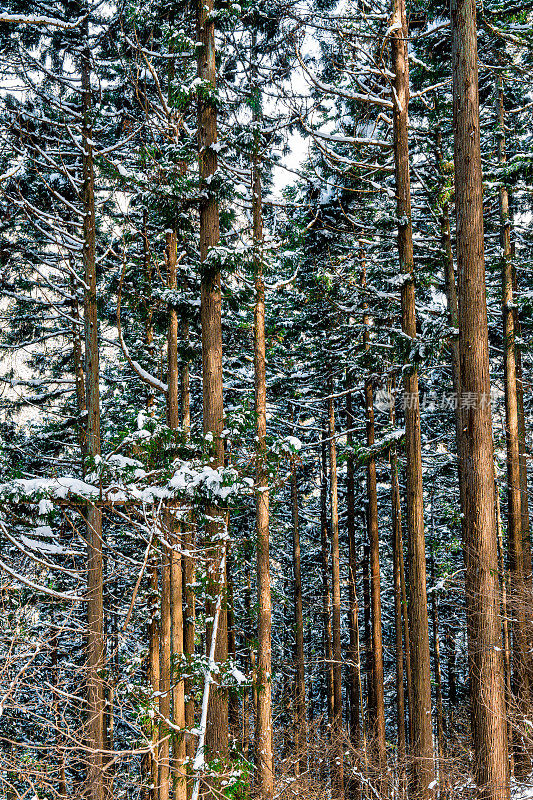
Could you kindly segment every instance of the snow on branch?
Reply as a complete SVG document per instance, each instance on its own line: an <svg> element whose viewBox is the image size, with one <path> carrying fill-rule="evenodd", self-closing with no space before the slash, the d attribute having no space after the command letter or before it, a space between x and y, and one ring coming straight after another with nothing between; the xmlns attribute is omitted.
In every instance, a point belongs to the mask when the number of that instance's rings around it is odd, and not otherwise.
<svg viewBox="0 0 533 800"><path fill-rule="evenodd" d="M302 68L313 84L324 93L378 106L385 108L394 109L394 104L390 100L368 93L367 94L350 92L332 85L323 82L313 73L309 70L298 52L297 56Z"/></svg>
<svg viewBox="0 0 533 800"><path fill-rule="evenodd" d="M0 23L6 23L21 24L44 27L54 27L64 29L73 29L80 26L86 16L84 16L73 22L67 22L60 19L43 16L19 14L7 14L0 11Z"/></svg>

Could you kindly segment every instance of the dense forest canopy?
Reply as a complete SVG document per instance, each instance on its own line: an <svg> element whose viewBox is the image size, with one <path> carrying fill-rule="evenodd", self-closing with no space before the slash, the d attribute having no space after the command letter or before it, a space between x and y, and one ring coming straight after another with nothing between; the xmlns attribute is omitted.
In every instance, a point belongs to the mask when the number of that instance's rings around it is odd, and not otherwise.
<svg viewBox="0 0 533 800"><path fill-rule="evenodd" d="M463 0L339 0L120 0L4 0L0 10L0 796L6 800L292 800L452 800L525 800L533 791L533 612L530 520L533 338L533 3Z"/></svg>

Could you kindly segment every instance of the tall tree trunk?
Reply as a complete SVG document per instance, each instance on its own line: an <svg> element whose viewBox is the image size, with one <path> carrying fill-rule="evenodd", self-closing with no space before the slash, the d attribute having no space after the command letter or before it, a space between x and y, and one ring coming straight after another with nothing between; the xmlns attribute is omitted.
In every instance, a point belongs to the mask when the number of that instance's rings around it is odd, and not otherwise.
<svg viewBox="0 0 533 800"><path fill-rule="evenodd" d="M86 393L84 369L84 362L80 324L80 319L79 306L74 279L72 277L70 286L71 292L72 341L73 357L73 369L74 375L77 406L79 417L79 421L77 425L77 435L82 463L82 473L85 474L86 448L86 444L85 413L87 409L86 404ZM74 269L72 263L70 268Z"/></svg>
<svg viewBox="0 0 533 800"><path fill-rule="evenodd" d="M404 675L402 605L402 593L400 563L403 559L403 548L401 522L401 510L397 469L397 456L395 447L391 447L389 451L389 458L391 469L392 536L393 540L393 571L394 593L395 642L396 656L396 681L397 695L396 700L397 722L397 752L399 797L404 798L406 794L406 729L405 725L406 715L404 687Z"/></svg>
<svg viewBox="0 0 533 800"><path fill-rule="evenodd" d="M184 652L186 663L190 664L195 654L195 594L194 590L195 574L195 560L193 552L195 541L193 528L189 527L184 533L182 539L184 548L183 559L183 596L184 602L183 606L184 614ZM193 729L195 720L195 703L193 693L194 684L192 678L186 678L185 683L186 702L185 707L185 725L187 730ZM189 736L186 741L186 754L189 759L194 758L195 744L193 737Z"/></svg>
<svg viewBox="0 0 533 800"><path fill-rule="evenodd" d="M525 596L525 609L527 621L526 630L528 634L527 645L529 652L533 652L533 614L531 600L533 592L532 558L530 528L526 444L526 431L524 407L524 387L522 365L521 345L519 343L521 339L521 325L517 307L515 310L515 331L516 385L519 433L519 451L522 533L523 573L523 577ZM514 255L515 247L511 242L511 250L513 273L513 292L517 295L517 280ZM529 658L529 684L530 692L533 692L533 660Z"/></svg>
<svg viewBox="0 0 533 800"><path fill-rule="evenodd" d="M83 260L85 287L84 309L86 398L87 416L86 443L87 457L94 459L101 454L100 433L99 355L98 332L94 174L91 111L92 104L91 79L91 53L88 42L81 57L83 171L82 201L84 210L83 223ZM88 551L87 574L87 691L89 762L87 778L90 800L104 800L103 756L104 740L104 711L105 701L102 674L104 667L102 524L102 509L91 502L87 504L87 535ZM88 40L88 22L85 22L85 36Z"/></svg>
<svg viewBox="0 0 533 800"><path fill-rule="evenodd" d="M236 638L234 604L235 600L234 595L233 571L235 566L232 548L230 544L227 549L226 568L226 595L227 615L228 637L228 657L230 662L235 662L236 658ZM239 725L238 713L239 699L238 695L236 691L231 691L229 697L229 724L230 738L236 738Z"/></svg>
<svg viewBox="0 0 533 800"><path fill-rule="evenodd" d="M445 727L443 707L442 680L439 631L438 598L436 586L435 559L433 549L434 538L430 552L430 573L433 590L431 596L432 637L436 704L437 743L439 795L442 799L445 792L446 780L444 772L446 752ZM434 533L433 496L432 495L431 519L433 537Z"/></svg>
<svg viewBox="0 0 533 800"><path fill-rule="evenodd" d="M375 715L373 667L371 626L370 569L370 546L367 537L363 544L362 573L363 595L363 619L364 641L365 665L366 701L366 707L367 729L372 731L374 723ZM368 534L368 521L366 517L365 524Z"/></svg>
<svg viewBox="0 0 533 800"><path fill-rule="evenodd" d="M367 518L368 536L370 545L371 605L373 695L375 706L374 735L374 744L376 748L377 766L380 777L379 782L382 787L387 765L385 719L381 600L377 487L375 456L371 453L375 440L373 385L371 362L367 361L368 376L365 381L364 392L366 427L366 444L369 452L366 475L367 483ZM370 352L370 317L365 311L363 315L363 346L368 359ZM363 257L363 267L362 286L364 291L366 285L366 274Z"/></svg>
<svg viewBox="0 0 533 800"><path fill-rule="evenodd" d="M349 550L349 574L348 578L349 600L349 625L350 645L349 668L350 726L350 738L353 746L357 749L360 744L361 732L360 728L361 712L361 704L360 687L361 683L359 655L359 637L357 587L357 553L355 535L355 474L353 452L353 434L354 420L352 406L352 396L349 392L346 397L347 441L348 456L347 461L346 503L347 509L347 526Z"/></svg>
<svg viewBox="0 0 533 800"><path fill-rule="evenodd" d="M513 737L511 707L512 709L511 663L511 658L508 616L508 572L505 565L499 491L499 486L495 466L495 487L498 542L498 554L501 579L501 605L502 627L503 654L505 689L508 741L511 745ZM510 774L514 776L514 757L512 745L510 747L509 754L509 762Z"/></svg>
<svg viewBox="0 0 533 800"><path fill-rule="evenodd" d="M477 402L462 410L463 431L460 456L465 477L465 496L464 517L466 574L465 579L473 735L476 780L482 800L506 800L509 796L509 777L501 631L499 616L499 597L493 449L483 231L483 215L477 56L476 8L474 0L454 0L452 10L455 180L459 316L459 339L462 391L476 398Z"/></svg>
<svg viewBox="0 0 533 800"><path fill-rule="evenodd" d="M149 575L150 573L149 606L148 610L149 616L148 630L149 644L149 676L152 693L151 703L154 703L160 689L160 657L159 653L160 635L158 617L158 571L156 553L150 555ZM159 788L158 750L159 732L159 726L152 720L151 730L150 779L152 800L158 800Z"/></svg>
<svg viewBox="0 0 533 800"><path fill-rule="evenodd" d="M272 737L271 660L271 598L269 544L269 497L266 434L266 352L265 329L265 287L263 277L263 239L261 177L258 156L259 143L255 142L252 180L253 232L255 278L254 349L255 404L257 442L256 447L256 483L255 488L256 504L257 564L258 622L257 691L256 746L257 752L257 793L260 800L272 800L274 791Z"/></svg>
<svg viewBox="0 0 533 800"><path fill-rule="evenodd" d="M393 525L397 527L393 534L393 547L396 542L397 550L398 572L401 609L401 620L403 632L405 675L407 689L409 714L408 719L409 741L413 742L413 714L411 710L413 705L410 648L410 640L407 597L404 562L404 553L401 512L401 501L398 471L398 458L396 445L389 450L391 470L391 501ZM391 428L394 429L396 424L395 405L395 392L396 388L395 377L392 376L390 386L390 407L389 411ZM404 719L401 724L406 724Z"/></svg>
<svg viewBox="0 0 533 800"><path fill-rule="evenodd" d="M321 565L322 587L322 603L326 688L328 726L332 726L334 705L333 696L333 666L332 643L331 614L331 598L329 582L329 537L327 507L327 448L325 436L322 432L321 437Z"/></svg>
<svg viewBox="0 0 533 800"><path fill-rule="evenodd" d="M57 763L58 797L62 800L67 798L67 788L65 762L65 748L62 740L61 729L60 698L57 688L59 680L58 669L58 659L59 629L53 623L50 633L51 661L51 679L53 703L53 712L57 753Z"/></svg>
<svg viewBox="0 0 533 800"><path fill-rule="evenodd" d="M194 549L195 545L195 528L191 518L193 513L189 511L182 523L182 532L181 539L183 547L181 560L182 576L183 624L183 652L186 665L190 665L195 655L195 593L194 586L196 570ZM182 427L185 438L189 439L191 422L190 415L190 400L189 367L187 362L182 366L181 375L181 393ZM188 677L184 681L185 701L185 727L189 732L195 725L194 678ZM191 761L194 757L196 748L193 736L187 736L185 744L186 757ZM182 340L188 342L188 322L183 322L181 332ZM187 668L188 675L191 669Z"/></svg>
<svg viewBox="0 0 533 800"><path fill-rule="evenodd" d="M452 246L449 207L448 202L443 202L440 207L440 217L441 247L444 258L444 274L449 323L451 328L458 332L453 334L449 342L452 361L452 383L455 400L455 430L456 448L458 456L458 476L460 507L464 509L465 499L465 480L462 462L459 456L463 434L461 416L461 399L462 395L459 344L458 338L459 322L459 314L457 293ZM456 702L455 641L448 623L445 638L447 651L449 699L451 719L453 725L453 713ZM444 182L444 159L442 149L442 139L440 126L436 128L436 160L442 183ZM464 543L464 520L461 516L461 527Z"/></svg>
<svg viewBox="0 0 533 800"><path fill-rule="evenodd" d="M431 714L431 681L426 576L419 395L417 370L407 363L403 375L405 397L406 501L409 565L409 608L412 686L412 726L413 738L410 743L413 762L413 794L421 799L433 797L434 777L434 759ZM395 0L392 23L395 27L391 40L396 100L393 115L394 149L397 200L398 234L398 252L403 281L401 290L402 330L414 343L417 337L414 275L408 130L409 74L407 43L408 32L404 0Z"/></svg>
<svg viewBox="0 0 533 800"><path fill-rule="evenodd" d="M159 695L159 715L160 719L158 759L159 763L159 793L158 800L169 800L170 794L170 747L171 729L169 725L171 700L171 557L164 542L162 546L161 571L161 615L160 638L160 672ZM170 516L167 512L167 522Z"/></svg>
<svg viewBox="0 0 533 800"><path fill-rule="evenodd" d="M526 593L531 595L532 587L532 558L529 513L527 464L526 445L526 431L523 394L523 380L521 350L521 346L515 346L516 353L517 395L519 430L520 474L521 502L523 554L523 570ZM520 339L520 322L517 315L516 328L516 334ZM530 684L533 685L532 677L530 675Z"/></svg>
<svg viewBox="0 0 533 800"><path fill-rule="evenodd" d="M201 45L198 49L198 77L211 88L200 94L198 104L198 135L200 190L200 259L202 263L201 290L202 370L203 406L203 431L210 449L210 466L215 469L224 467L224 443L221 436L223 429L222 328L221 317L221 278L219 266L209 260L210 251L219 244L219 209L215 183L211 180L217 169L217 117L216 106L210 93L216 86L215 36L214 29L214 0L198 0L196 39ZM211 688L206 736L206 754L208 759L215 757L226 759L228 754L229 727L227 690L221 686L216 679ZM216 506L207 508L206 551L208 562L207 594L214 599L225 591L220 569L225 547L220 542L226 527L224 510ZM227 614L223 603L219 617L215 656L216 663L224 663L227 659ZM206 653L210 651L212 626L208 626L206 641ZM215 599L208 603L208 616L214 617L215 603Z"/></svg>
<svg viewBox="0 0 533 800"><path fill-rule="evenodd" d="M252 610L252 597L251 573L250 569L253 557L253 545L250 540L246 541L244 572L245 584L244 599L245 619L243 640L244 638L245 661L248 673L252 676L252 701L254 712L256 707L255 698L256 693L255 680L255 667L253 637ZM246 690L243 699L243 752L248 759L249 755L250 743L251 738L250 723L250 711L249 692Z"/></svg>
<svg viewBox="0 0 533 800"><path fill-rule="evenodd" d="M523 577L524 569L522 542L522 530L519 425L517 394L517 375L515 351L515 321L512 262L509 213L509 199L507 187L501 182L499 189L500 215L500 236L502 252L502 297L506 426L507 468L507 525L509 549L510 585L513 594L511 607L513 611L513 678L519 715L527 715L530 703L527 631L525 608L526 597ZM499 163L502 167L506 164L505 119L503 84L501 74L498 78L498 135ZM515 753L515 766L517 774L524 776L529 773L530 765L520 720L513 737Z"/></svg>
<svg viewBox="0 0 533 800"><path fill-rule="evenodd" d="M176 728L185 729L185 698L184 683L182 679L172 675L172 664L177 672L181 672L183 651L183 616L181 539L174 509L170 506L167 510L167 525L171 550L164 561L163 569L168 571L168 579L162 581L162 682L169 682L164 705L170 719L170 701L172 697L172 729L168 728L163 744L164 751L161 766L161 780L160 799L165 800L169 797L170 783L170 769L172 773L172 800L186 800L186 782L184 778L185 746L185 736L177 732ZM175 431L179 426L178 316L175 307L170 305L167 344L168 371L167 415L169 427ZM176 231L167 232L166 260L167 264L167 280L169 289L177 290L177 240ZM172 762L169 758L170 740L172 740ZM169 595L168 600L164 595L165 589Z"/></svg>
<svg viewBox="0 0 533 800"><path fill-rule="evenodd" d="M291 456L291 495L293 546L293 583L294 605L295 652L296 668L295 691L296 720L295 725L295 747L297 761L295 765L299 774L307 771L306 718L305 673L303 625L303 612L300 547L300 532L298 498L298 489L296 467L294 456ZM294 433L294 411L291 404L290 417L291 428Z"/></svg>
<svg viewBox="0 0 533 800"><path fill-rule="evenodd" d="M451 707L450 711L454 710L457 700L457 688L456 665L456 654L455 639L451 625L449 622L446 626L446 635L445 640L446 644L447 662L448 692L448 700Z"/></svg>
<svg viewBox="0 0 533 800"><path fill-rule="evenodd" d="M343 756L344 755L343 738L342 689L341 611L340 570L339 527L336 442L335 435L335 415L333 393L334 388L332 375L330 370L328 385L329 389L328 408L328 424L330 467L330 492L332 535L331 543L332 563L332 634L333 656L333 712L332 741L335 757L333 775L333 794L341 800L344 796Z"/></svg>
<svg viewBox="0 0 533 800"><path fill-rule="evenodd" d="M148 223L148 211L144 207L142 219L142 260L143 270L144 292L143 302L145 315L144 334L144 340L148 357L152 362L155 352L153 330L152 284L152 267L149 242ZM153 417L154 411L154 389L148 386L146 389L146 407L149 414Z"/></svg>
<svg viewBox="0 0 533 800"><path fill-rule="evenodd" d="M181 676L184 647L183 607L182 586L182 559L180 537L173 539L173 547L171 555L171 608L172 630L172 647L173 663L175 672L172 682L172 690L173 754L172 760L173 800L186 800L187 794L187 787L185 777L185 767L186 747L184 734L176 731L176 727L183 731L186 727L185 712L185 690L184 681Z"/></svg>

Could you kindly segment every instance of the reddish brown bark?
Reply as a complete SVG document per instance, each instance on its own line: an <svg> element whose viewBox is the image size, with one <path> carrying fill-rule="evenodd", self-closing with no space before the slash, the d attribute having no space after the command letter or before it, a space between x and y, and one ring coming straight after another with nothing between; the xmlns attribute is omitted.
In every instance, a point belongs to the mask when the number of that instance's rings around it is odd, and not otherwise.
<svg viewBox="0 0 533 800"><path fill-rule="evenodd" d="M414 365L407 363L403 372L403 383L405 396L406 518L408 538L409 572L409 608L412 688L412 704L409 709L412 726L411 754L413 762L412 779L412 793L419 798L432 798L434 793L434 759L431 714L431 681L426 576L419 395L417 370ZM395 75L394 84L396 97L393 115L394 149L397 200L398 234L398 252L403 281L401 292L402 331L414 342L417 336L413 255L408 129L409 71L407 44L408 32L404 0L395 0L393 16L392 54Z"/></svg>
<svg viewBox="0 0 533 800"><path fill-rule="evenodd" d="M337 463L335 432L335 415L333 393L333 381L331 374L328 383L329 390L328 409L328 423L330 466L330 500L332 531L331 544L332 566L332 635L333 657L333 716L332 737L333 751L335 755L333 766L333 794L341 800L344 796L344 780L343 767L344 749L343 745L342 688L341 610L340 569L338 493L337 474Z"/></svg>
<svg viewBox="0 0 533 800"><path fill-rule="evenodd" d="M357 557L355 533L355 488L354 459L351 453L353 446L353 434L354 420L352 406L352 396L349 392L346 397L347 443L348 452L346 494L348 543L349 547L349 574L348 579L349 601L349 629L350 643L349 666L350 728L350 738L355 749L359 746L361 735L361 680L359 654L359 636L357 586Z"/></svg>
<svg viewBox="0 0 533 800"><path fill-rule="evenodd" d="M373 393L373 381L371 375L365 379L364 393L366 426L366 442L368 450L368 457L366 474L367 482L367 523L370 548L370 597L371 603L373 695L375 715L374 724L374 744L376 749L377 767L380 777L380 787L384 781L387 763L384 697L384 686L381 599L379 541L376 466L372 449L375 443L375 435ZM363 344L366 354L370 352L370 318L365 311L363 318ZM366 275L363 267L362 286L366 286ZM371 369L370 363L368 369L369 373Z"/></svg>
<svg viewBox="0 0 533 800"><path fill-rule="evenodd" d="M272 734L271 658L271 597L269 543L269 496L266 436L266 350L265 327L265 287L263 277L263 239L261 179L258 157L258 145L254 151L253 173L253 233L256 301L254 315L254 362L256 430L257 439L255 488L256 498L257 564L258 608L257 703L256 736L257 762L257 792L260 800L272 800L274 789Z"/></svg>
<svg viewBox="0 0 533 800"><path fill-rule="evenodd" d="M84 277L86 289L84 303L85 355L85 375L87 422L85 443L87 456L93 459L101 454L100 435L99 355L97 294L95 206L94 191L94 168L91 117L92 96L91 85L91 54L88 47L82 51L82 70L81 75L82 101L83 185L82 194L83 214L83 255ZM87 574L87 676L88 742L89 746L87 779L88 791L91 800L104 800L103 754L104 744L104 712L105 700L102 674L104 667L102 522L102 510L96 504L88 503L87 508L87 539L88 551ZM88 37L88 23L85 23L85 36Z"/></svg>
<svg viewBox="0 0 533 800"><path fill-rule="evenodd" d="M202 43L198 48L198 77L206 83L198 99L198 142L200 185L200 257L202 264L201 291L203 429L210 457L210 466L215 469L224 466L224 444L222 435L224 421L223 398L221 297L221 277L218 262L213 259L213 249L219 244L219 208L213 176L217 169L217 151L213 147L217 142L217 110L211 94L216 89L216 76L214 10L214 0L199 0L197 7L197 42ZM218 757L225 759L228 754L229 723L227 690L215 681L211 688L206 736L206 754L208 758ZM224 510L216 506L206 508L208 520L206 527L206 551L208 559L208 594L212 599L224 593L224 580L220 575L224 546L219 543L226 526ZM219 618L215 657L217 664L227 661L227 613L223 603ZM209 652L212 627L208 626L205 652ZM214 617L215 599L208 603L208 616Z"/></svg>
<svg viewBox="0 0 533 800"><path fill-rule="evenodd" d="M295 767L299 773L307 771L307 753L305 665L303 626L303 611L300 546L300 533L297 474L294 455L291 459L291 498L293 545L293 586L294 608L295 658L296 663L295 692L295 740L296 760ZM294 412L291 405L290 418L292 426L294 421Z"/></svg>
<svg viewBox="0 0 533 800"><path fill-rule="evenodd" d="M509 796L509 777L501 631L499 616L499 598L496 520L488 339L483 230L483 210L478 83L476 9L474 0L453 0L452 9L455 181L459 316L459 343L462 391L477 399L476 403L462 410L461 460L465 478L464 521L465 580L472 712L472 728L475 758L475 775L480 795L485 800L506 800Z"/></svg>

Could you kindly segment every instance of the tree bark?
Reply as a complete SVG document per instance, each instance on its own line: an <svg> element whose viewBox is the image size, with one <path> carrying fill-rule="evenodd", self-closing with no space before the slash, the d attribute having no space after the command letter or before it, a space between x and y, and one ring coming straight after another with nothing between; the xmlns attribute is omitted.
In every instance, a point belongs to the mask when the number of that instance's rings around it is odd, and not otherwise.
<svg viewBox="0 0 533 800"><path fill-rule="evenodd" d="M363 595L363 620L365 664L366 704L367 730L372 730L375 717L373 666L372 651L371 620L370 577L370 547L367 535L367 539L363 544L362 573ZM368 533L368 523L366 518L365 523Z"/></svg>
<svg viewBox="0 0 533 800"><path fill-rule="evenodd" d="M395 631L396 667L396 682L397 694L396 698L397 724L397 753L399 798L405 797L407 788L406 779L406 729L405 725L406 715L404 687L404 676L402 604L402 592L400 564L403 559L403 548L401 522L401 510L397 469L397 456L395 447L391 447L389 451L389 460L391 468L391 492L393 556L394 608Z"/></svg>
<svg viewBox="0 0 533 800"><path fill-rule="evenodd" d="M298 490L295 457L291 456L291 496L292 518L293 548L293 585L294 607L295 651L296 668L295 691L295 705L296 709L295 732L296 767L299 775L307 770L307 749L305 677L304 643L303 630L303 610L301 570L299 512L298 503ZM290 421L293 432L294 416L294 411L291 404Z"/></svg>
<svg viewBox="0 0 533 800"><path fill-rule="evenodd" d="M366 474L367 486L367 523L370 548L370 569L371 583L370 590L371 608L373 696L375 707L374 732L374 743L376 751L380 788L383 785L387 764L385 718L381 601L378 515L376 467L372 451L375 441L373 395L373 381L370 362L364 388L366 429L366 444L369 451ZM370 317L365 311L363 317L363 345L367 357L370 350ZM366 274L363 266L362 287L366 287Z"/></svg>
<svg viewBox="0 0 533 800"><path fill-rule="evenodd" d="M193 554L194 542L195 544L193 529L185 530L182 536L184 551L182 559L183 565L183 587L182 591L184 602L183 606L184 614L184 653L187 664L191 663L195 653L195 594L193 586L195 581L195 559ZM193 695L193 682L192 678L186 678L185 685L186 700L185 705L185 725L187 730L193 729L195 721L195 703ZM195 750L195 741L190 735L186 741L186 754L189 759L194 758Z"/></svg>
<svg viewBox="0 0 533 800"><path fill-rule="evenodd" d="M254 357L256 436L256 467L255 484L257 553L258 631L256 748L257 752L257 793L260 800L272 800L274 791L272 735L271 660L271 602L269 536L269 493L266 436L266 351L265 328L265 287L263 277L263 239L261 179L258 151L258 142L255 144L253 165L252 186L254 264L255 272Z"/></svg>
<svg viewBox="0 0 533 800"><path fill-rule="evenodd" d="M398 571L401 609L401 620L403 632L405 675L408 699L408 720L409 742L413 741L413 714L411 710L413 705L410 648L410 640L407 597L404 562L404 553L401 512L401 499L398 472L398 459L397 450L394 445L390 450L391 478L391 503L393 519L393 523L396 527L396 531L393 530L393 548L396 541L397 549ZM396 424L395 405L395 395L396 383L393 375L390 386L390 420L391 428L394 429Z"/></svg>
<svg viewBox="0 0 533 800"><path fill-rule="evenodd" d="M327 510L327 447L324 432L321 436L321 564L322 586L322 604L325 664L327 710L328 726L331 727L333 719L334 704L333 697L333 666L332 643L331 614L331 598L329 582L329 536Z"/></svg>
<svg viewBox="0 0 533 800"><path fill-rule="evenodd" d="M97 296L95 211L94 190L94 171L91 112L92 103L91 80L91 53L87 43L81 58L83 178L82 201L84 210L83 223L83 261L85 286L84 311L86 402L87 413L86 446L87 457L94 459L101 454L100 432L99 358ZM105 700L102 673L104 666L102 527L102 511L96 504L87 503L87 536L88 552L87 575L87 682L88 736L89 747L88 760L88 792L91 800L104 800L103 754L104 744L104 714ZM85 25L85 37L88 38L88 21Z"/></svg>
<svg viewBox="0 0 533 800"><path fill-rule="evenodd" d="M413 762L412 779L412 795L421 798L433 798L434 776L434 760L431 713L431 683L423 503L420 419L418 377L415 365L409 364L409 355L403 373L405 400L406 498L410 588L409 607L412 689L412 705L410 709L413 737L410 743ZM404 0L395 0L392 23L396 26L391 39L396 100L393 113L394 151L397 199L398 235L398 252L403 281L401 290L402 330L414 345L417 337L413 255L408 129L409 73L407 42L408 32Z"/></svg>
<svg viewBox="0 0 533 800"><path fill-rule="evenodd" d="M185 686L180 674L183 668L182 662L184 650L183 603L182 590L182 559L180 538L178 534L172 541L173 547L171 555L171 610L172 632L172 650L174 671L172 683L172 721L174 726L172 737L173 746L172 763L173 800L186 800L187 790L184 765L186 754L185 736L174 729L178 726L182 731L186 728L185 711ZM176 532L178 531L176 523L174 522Z"/></svg>
<svg viewBox="0 0 533 800"><path fill-rule="evenodd" d="M465 477L464 520L465 580L475 772L479 793L483 800L507 800L509 796L509 777L499 600L497 545L497 527L495 514L494 453L493 452L483 230L483 211L477 59L476 9L474 0L452 0L452 10L455 178L459 316L459 342L462 392L476 398L476 403L462 410L462 431L460 456Z"/></svg>
<svg viewBox="0 0 533 800"><path fill-rule="evenodd" d="M338 496L337 473L337 463L335 432L335 415L333 393L334 388L332 375L330 370L328 385L329 389L328 408L328 424L330 467L330 494L332 533L331 542L332 564L332 634L333 656L333 726L331 732L333 748L335 755L333 774L333 794L341 800L344 796L343 754L344 756L343 737L342 694L342 658L341 635L341 605Z"/></svg>
<svg viewBox="0 0 533 800"><path fill-rule="evenodd" d="M353 444L353 434L351 430L354 426L354 420L352 406L352 396L349 392L346 397L347 441L347 448L348 452L347 465L346 501L347 511L347 526L349 550L349 575L348 579L349 599L349 627L350 643L349 666L350 728L350 738L353 746L357 749L360 745L361 731L360 727L361 719L361 704L360 687L361 683L359 655L359 635L357 589L357 553L355 535L355 477L354 460L352 452Z"/></svg>
<svg viewBox="0 0 533 800"><path fill-rule="evenodd" d="M515 345L515 303L513 287L513 273L509 213L509 199L507 187L502 182L499 187L500 217L500 242L502 250L502 296L505 394L507 466L507 526L509 547L510 587L513 595L511 604L513 620L513 680L520 716L528 714L530 701L527 623L525 610L526 598L524 579L524 565L522 541L522 524L518 403L517 398L517 375ZM515 772L521 776L527 776L531 765L525 745L523 729L519 720L513 734L513 745L515 752ZM506 165L505 119L503 83L501 74L498 78L498 145L500 166Z"/></svg>
<svg viewBox="0 0 533 800"><path fill-rule="evenodd" d="M436 586L435 561L432 542L430 553L430 573L433 590L431 596L432 641L433 649L434 675L436 702L437 745L439 796L444 797L446 785L446 778L444 773L446 752L445 725L443 707L442 678L440 653L438 597ZM432 533L434 534L433 499L432 495L432 507L431 511L432 523Z"/></svg>
<svg viewBox="0 0 533 800"><path fill-rule="evenodd" d="M167 800L170 790L170 771L172 775L172 800L186 800L186 782L184 778L185 746L185 736L177 732L176 727L185 729L185 700L184 681L178 676L182 668L183 646L183 615L181 539L174 508L168 507L167 512L168 542L171 548L162 568L168 570L168 579L162 581L162 683L168 681L168 690L164 705L170 719L170 701L172 697L172 729L168 727L166 739L163 743L164 753L161 765L161 780L160 799ZM169 426L173 431L179 428L178 318L175 307L170 304L167 340L168 369L167 374L167 417ZM175 230L166 234L167 281L169 289L177 290L177 238ZM169 757L169 747L172 740L172 761ZM168 602L164 594L165 590L169 593ZM173 676L172 664L176 673Z"/></svg>
<svg viewBox="0 0 533 800"><path fill-rule="evenodd" d="M233 558L232 546L228 544L226 562L226 593L228 640L228 657L229 661L235 663L236 659L236 639L234 603L235 601L233 575L235 564ZM232 690L229 694L229 731L231 740L236 738L239 725L238 712L239 698L236 690Z"/></svg>
<svg viewBox="0 0 533 800"><path fill-rule="evenodd" d="M505 565L499 491L499 484L495 467L495 487L498 542L498 555L501 578L501 605L502 627L503 655L506 707L508 742L511 745L513 737L511 712L512 704L511 667L511 656L508 620L509 616L508 605L508 572ZM512 745L510 746L509 754L509 762L510 774L514 776L514 757Z"/></svg>
<svg viewBox="0 0 533 800"><path fill-rule="evenodd" d="M150 555L149 572L150 580L148 602L148 613L149 617L148 628L148 663L149 679L152 692L151 704L155 704L155 700L160 686L160 663L159 650L160 638L158 616L158 571L156 553L154 552ZM158 800L159 774L157 753L159 737L159 726L154 720L155 714L151 714L151 751L149 760L151 793L152 800Z"/></svg>
<svg viewBox="0 0 533 800"><path fill-rule="evenodd" d="M74 280L72 277L70 286L71 292L72 339L73 361L73 366L77 404L77 408L79 416L79 421L77 425L77 435L82 463L82 474L85 475L86 467L86 428L84 422L84 416L87 409L86 404L86 393L84 369L84 360L80 327L80 320L79 305ZM72 263L70 268L74 269Z"/></svg>
<svg viewBox="0 0 533 800"><path fill-rule="evenodd" d="M171 557L163 542L162 547L161 572L161 614L160 637L160 672L159 695L159 718L160 716L158 757L159 765L159 793L158 800L169 800L170 794L170 747L171 729L169 725L171 701ZM167 511L167 523L170 515Z"/></svg>
<svg viewBox="0 0 533 800"><path fill-rule="evenodd" d="M58 661L59 629L53 623L50 632L51 662L51 680L53 703L53 712L57 753L57 763L58 797L62 800L67 798L67 787L65 763L65 748L61 731L60 697L57 691L58 681Z"/></svg>
<svg viewBox="0 0 533 800"><path fill-rule="evenodd" d="M523 381L521 351L521 346L516 346L517 395L519 430L520 474L521 502L523 555L523 570L526 592L531 596L532 586L532 559L530 529L529 512L526 440L526 431L523 394ZM516 335L520 338L520 321L517 315L516 326ZM530 686L533 682L530 675Z"/></svg>
<svg viewBox="0 0 533 800"><path fill-rule="evenodd" d="M214 470L224 466L223 416L222 337L221 308L221 278L220 269L212 251L219 243L219 205L213 178L217 169L217 122L216 105L212 96L216 89L215 37L214 28L214 0L198 0L196 41L202 44L198 49L198 77L206 83L198 99L198 137L200 192L200 218L201 302L203 416L203 430L210 453L210 465ZM224 582L219 573L224 551L223 539L226 527L224 510L216 506L206 508L208 520L206 527L206 553L208 561L207 594L212 598L207 605L208 616L213 617L217 596L224 593ZM206 737L206 755L209 760L215 757L225 760L228 755L229 728L227 691L215 680L211 688ZM227 661L227 612L223 604L220 612L215 657L217 664ZM212 627L208 626L206 638L206 654L210 650Z"/></svg>

